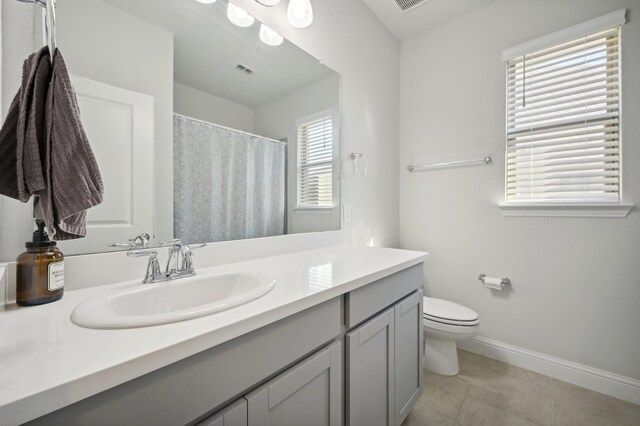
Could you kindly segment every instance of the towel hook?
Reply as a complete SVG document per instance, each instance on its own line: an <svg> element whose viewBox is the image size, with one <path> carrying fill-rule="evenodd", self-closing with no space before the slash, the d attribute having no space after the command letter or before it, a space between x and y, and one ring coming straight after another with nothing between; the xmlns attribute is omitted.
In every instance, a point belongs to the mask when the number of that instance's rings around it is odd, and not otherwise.
<svg viewBox="0 0 640 426"><path fill-rule="evenodd" d="M50 59L52 66L57 46L56 37L56 19L55 14L56 0L17 0L24 3L30 3L35 4L44 8L45 12L43 16L43 38L44 42L49 47Z"/></svg>
<svg viewBox="0 0 640 426"><path fill-rule="evenodd" d="M366 176L368 169L368 162L366 156L362 153L355 153L355 152L350 154L350 158L354 161L354 166L356 174L360 177L362 177ZM362 172L360 168L359 163L361 159L364 163L363 162L364 166L362 170Z"/></svg>

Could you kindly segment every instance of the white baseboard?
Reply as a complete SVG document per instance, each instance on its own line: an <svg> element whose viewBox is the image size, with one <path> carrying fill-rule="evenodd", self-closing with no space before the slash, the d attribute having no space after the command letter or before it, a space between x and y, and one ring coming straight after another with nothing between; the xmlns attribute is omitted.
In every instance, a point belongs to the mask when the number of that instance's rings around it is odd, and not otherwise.
<svg viewBox="0 0 640 426"><path fill-rule="evenodd" d="M482 337L477 336L468 341L458 342L458 346L462 349L482 355L542 374L598 392L640 405L640 380L620 375L558 358L500 342Z"/></svg>

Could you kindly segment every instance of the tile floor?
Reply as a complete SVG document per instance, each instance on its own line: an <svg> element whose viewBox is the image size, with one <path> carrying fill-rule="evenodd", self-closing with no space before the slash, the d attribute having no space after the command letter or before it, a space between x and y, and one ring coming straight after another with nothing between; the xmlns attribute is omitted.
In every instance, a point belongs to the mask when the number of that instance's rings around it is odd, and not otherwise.
<svg viewBox="0 0 640 426"><path fill-rule="evenodd" d="M459 350L460 374L454 377L442 376L425 371L425 391L402 426L575 426L640 426L640 405L636 405L501 362L465 351Z"/></svg>

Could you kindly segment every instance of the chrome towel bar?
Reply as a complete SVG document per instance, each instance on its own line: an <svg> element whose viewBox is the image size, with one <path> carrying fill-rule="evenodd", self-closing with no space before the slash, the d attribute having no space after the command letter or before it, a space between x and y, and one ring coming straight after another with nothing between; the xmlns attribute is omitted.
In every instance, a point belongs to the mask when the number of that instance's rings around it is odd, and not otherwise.
<svg viewBox="0 0 640 426"><path fill-rule="evenodd" d="M406 167L409 172L414 172L425 171L444 168L449 167L470 166L475 165L488 165L492 164L492 158L488 156L480 159L465 160L437 163L422 165L410 165Z"/></svg>

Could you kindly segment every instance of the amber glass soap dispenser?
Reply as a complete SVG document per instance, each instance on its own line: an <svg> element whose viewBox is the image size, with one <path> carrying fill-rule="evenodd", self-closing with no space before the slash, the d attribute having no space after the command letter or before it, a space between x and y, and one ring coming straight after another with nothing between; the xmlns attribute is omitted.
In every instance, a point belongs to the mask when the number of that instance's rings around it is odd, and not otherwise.
<svg viewBox="0 0 640 426"><path fill-rule="evenodd" d="M56 246L56 242L50 241L46 232L44 220L36 220L36 229L33 235L33 240L25 244L27 251L23 253L17 258L16 290L16 301L18 305L27 306L45 304L61 299L64 291L64 258L62 253Z"/></svg>

